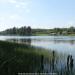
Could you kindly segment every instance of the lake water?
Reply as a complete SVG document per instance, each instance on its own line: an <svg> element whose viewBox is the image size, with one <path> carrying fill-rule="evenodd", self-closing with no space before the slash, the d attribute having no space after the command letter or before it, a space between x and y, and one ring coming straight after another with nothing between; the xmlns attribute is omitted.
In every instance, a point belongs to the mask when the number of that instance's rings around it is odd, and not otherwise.
<svg viewBox="0 0 75 75"><path fill-rule="evenodd" d="M5 40L15 42L22 43L30 45L37 47L44 48L50 50L54 50L58 52L63 53L72 54L74 57L75 47L75 36L0 36L0 40Z"/></svg>
<svg viewBox="0 0 75 75"><path fill-rule="evenodd" d="M75 60L75 36L0 36L0 40L14 42L20 43L27 44L30 46L30 45L36 47L37 48L38 47L43 48L47 50L50 50L51 52L51 50L63 55L64 57L64 55L68 55L68 54L72 55L74 60ZM61 61L62 65L62 66L65 65L66 65L66 58L62 57L63 58L65 59L62 59L60 58L62 60L58 63L59 67L61 66L59 65ZM46 64L47 69L49 65L50 64ZM58 56L60 57L62 55ZM75 61L74 62L75 64Z"/></svg>

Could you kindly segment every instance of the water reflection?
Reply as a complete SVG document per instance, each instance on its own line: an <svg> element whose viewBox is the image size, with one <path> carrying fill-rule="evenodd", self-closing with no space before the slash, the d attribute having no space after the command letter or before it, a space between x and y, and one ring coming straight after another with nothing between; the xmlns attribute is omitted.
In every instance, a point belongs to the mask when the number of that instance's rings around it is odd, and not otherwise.
<svg viewBox="0 0 75 75"><path fill-rule="evenodd" d="M31 45L31 39L7 39L7 41L11 42L20 43L24 44Z"/></svg>
<svg viewBox="0 0 75 75"><path fill-rule="evenodd" d="M75 57L74 51L75 49L75 38L73 37L67 37L69 36L65 37L58 37L60 36L52 37L54 36L50 37L52 36L48 37L50 36L45 37L43 36L44 37L38 36L34 36L30 37L9 37L5 39L8 41L14 42L21 43L33 46L38 47L44 48L50 50L54 50L60 53L64 53L71 54Z"/></svg>
<svg viewBox="0 0 75 75"><path fill-rule="evenodd" d="M73 71L73 60L74 60L72 56L73 55L68 55L67 60L67 67L68 71Z"/></svg>
<svg viewBox="0 0 75 75"><path fill-rule="evenodd" d="M55 40L53 41L55 44L60 43L68 43L72 45L75 44L75 40Z"/></svg>
<svg viewBox="0 0 75 75"><path fill-rule="evenodd" d="M67 60L65 61L66 60L62 61L62 59L57 57L57 55L55 51L52 51L52 55L48 60L48 58L43 56L42 54L41 56L41 60L40 64L41 62L41 67L39 71L37 72L41 73L39 72L46 73L56 73L56 75L74 75L75 74L74 71L75 71L73 67L74 67L73 59L72 55L68 55L65 59ZM64 66L63 64L64 62ZM63 62L60 62L61 61ZM66 65L66 63L67 63L67 64ZM61 65L62 65L62 66L61 67ZM60 67L59 68L59 66L60 66Z"/></svg>
<svg viewBox="0 0 75 75"><path fill-rule="evenodd" d="M74 45L75 44L75 40L50 40L46 39L48 40L44 39L46 40L42 39L30 39L32 38L24 39L20 39L16 38L14 39L6 39L7 41L19 43L23 43L24 44L25 43L29 45L32 43L37 43L35 42L39 43L37 42L42 43L40 42L48 43L61 44L59 43L65 44L63 43L68 44Z"/></svg>

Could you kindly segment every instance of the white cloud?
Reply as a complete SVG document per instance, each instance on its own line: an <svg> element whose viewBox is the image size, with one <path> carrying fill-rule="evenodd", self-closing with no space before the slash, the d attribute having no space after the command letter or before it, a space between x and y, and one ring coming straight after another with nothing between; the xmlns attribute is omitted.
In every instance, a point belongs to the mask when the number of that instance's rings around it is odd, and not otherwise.
<svg viewBox="0 0 75 75"><path fill-rule="evenodd" d="M16 4L16 7L19 8L21 8L19 7L21 6Z"/></svg>
<svg viewBox="0 0 75 75"><path fill-rule="evenodd" d="M0 0L0 3L16 3L16 0Z"/></svg>
<svg viewBox="0 0 75 75"><path fill-rule="evenodd" d="M30 6L32 2L29 0L12 0L10 1L17 9L18 7L20 11L25 10L27 14L28 13L30 12Z"/></svg>
<svg viewBox="0 0 75 75"><path fill-rule="evenodd" d="M24 25L27 22L27 20L25 20L25 17L22 15L22 13L29 13L30 12L31 1L30 0L0 0L0 4L3 5L5 8L2 8L3 11L0 12L0 31L2 29L3 30L3 29L7 29L7 28L13 27L13 26L17 26L20 25L21 26L21 25ZM9 7L10 7L10 8ZM6 8L6 9L5 8Z"/></svg>
<svg viewBox="0 0 75 75"><path fill-rule="evenodd" d="M30 13L31 6L32 2L32 0L0 0L0 4L4 5L4 7L5 7L10 11L12 11L12 7L13 8L13 12L15 12L17 9L18 12L16 13L23 13L23 11L26 11L24 13L27 12L25 13ZM8 12L8 11L4 11L7 12ZM9 9L10 7L10 10ZM5 10L5 9L4 8L4 10Z"/></svg>
<svg viewBox="0 0 75 75"><path fill-rule="evenodd" d="M0 0L0 3L4 3L8 4L6 3L13 4L13 6L18 7L25 8L30 6L31 2L31 0Z"/></svg>
<svg viewBox="0 0 75 75"><path fill-rule="evenodd" d="M26 13L30 13L30 9L26 9Z"/></svg>
<svg viewBox="0 0 75 75"><path fill-rule="evenodd" d="M17 1L15 0L9 0L10 3L17 3Z"/></svg>

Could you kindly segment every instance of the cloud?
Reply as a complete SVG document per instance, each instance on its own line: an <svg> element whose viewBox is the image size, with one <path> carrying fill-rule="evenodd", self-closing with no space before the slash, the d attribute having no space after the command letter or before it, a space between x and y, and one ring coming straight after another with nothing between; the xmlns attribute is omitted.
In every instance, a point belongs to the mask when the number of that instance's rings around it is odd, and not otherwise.
<svg viewBox="0 0 75 75"><path fill-rule="evenodd" d="M13 13L17 14L15 13L19 14L20 12L20 14L25 13L30 13L31 10L32 0L0 0L0 2L2 10L3 10L7 13L11 13L9 12ZM6 8L7 10L4 9ZM3 8L4 6L5 8ZM10 8L10 9L9 10L9 8Z"/></svg>
<svg viewBox="0 0 75 75"><path fill-rule="evenodd" d="M15 0L9 0L10 3L17 3L17 1Z"/></svg>
<svg viewBox="0 0 75 75"><path fill-rule="evenodd" d="M0 0L0 3L16 3L16 0Z"/></svg>
<svg viewBox="0 0 75 75"><path fill-rule="evenodd" d="M30 9L26 9L26 13L30 13Z"/></svg>
<svg viewBox="0 0 75 75"><path fill-rule="evenodd" d="M10 3L14 4L12 5L16 7L17 10L17 8L21 11L25 10L27 14L28 13L30 12L30 6L32 2L29 0L10 0Z"/></svg>
<svg viewBox="0 0 75 75"><path fill-rule="evenodd" d="M3 4L11 4L17 8L25 8L29 7L32 2L31 0L0 0L0 3Z"/></svg>
<svg viewBox="0 0 75 75"><path fill-rule="evenodd" d="M2 9L2 11L0 13L0 31L2 27L2 31L4 29L10 28L8 27L18 26L21 25L19 26L24 25L25 22L27 22L27 18L25 21L25 17L27 14L25 13L30 13L30 9L31 5L32 1L31 3L32 0L0 0L0 2L1 6L0 6Z"/></svg>
<svg viewBox="0 0 75 75"><path fill-rule="evenodd" d="M20 8L20 5L16 5L18 4L14 5L17 7L15 8Z"/></svg>

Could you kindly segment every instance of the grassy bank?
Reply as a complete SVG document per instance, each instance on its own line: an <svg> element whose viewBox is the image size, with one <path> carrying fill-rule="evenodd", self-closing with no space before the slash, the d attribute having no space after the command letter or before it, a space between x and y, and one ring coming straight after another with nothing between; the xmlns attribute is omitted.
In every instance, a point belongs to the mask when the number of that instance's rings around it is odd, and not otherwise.
<svg viewBox="0 0 75 75"><path fill-rule="evenodd" d="M3 75L16 75L18 73L32 72L36 72L40 70L40 65L41 67L40 63L41 61L41 55L48 56L50 55L49 52L43 50L39 48L34 48L34 47L23 44L21 44L6 42L0 41L0 74Z"/></svg>
<svg viewBox="0 0 75 75"><path fill-rule="evenodd" d="M32 34L32 36L75 36L75 34L54 34L56 35L51 34L47 34L41 33L42 34L38 33L36 34Z"/></svg>
<svg viewBox="0 0 75 75"><path fill-rule="evenodd" d="M60 66L62 65L58 65L59 61L60 62L59 58L62 60L64 56L61 55L63 54L59 55L60 57L58 58L58 55L55 51L55 54L52 54L52 52L44 49L38 48L32 47L34 46L30 46L23 44L12 43L10 42L0 41L0 74L3 75L18 75L18 73L33 73L37 72L38 73L42 72L43 67L43 63L48 63L45 65L50 65L46 67L51 67L52 69L52 73L53 71L53 65L54 67L55 65L54 70L54 72L58 74L59 75L71 75L66 66L65 67L67 68L63 68L63 65L61 68L61 70L56 68L59 66ZM56 64L54 65L53 64L55 61L53 63L53 60L51 63L51 60L55 59L56 59L56 60ZM51 72L50 69L49 72ZM44 58L44 62L43 60Z"/></svg>

